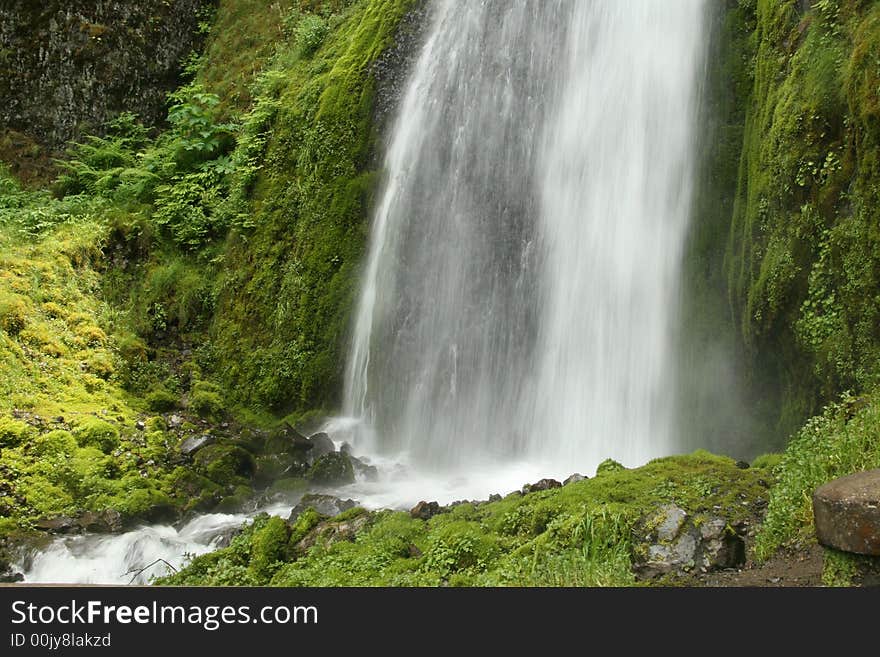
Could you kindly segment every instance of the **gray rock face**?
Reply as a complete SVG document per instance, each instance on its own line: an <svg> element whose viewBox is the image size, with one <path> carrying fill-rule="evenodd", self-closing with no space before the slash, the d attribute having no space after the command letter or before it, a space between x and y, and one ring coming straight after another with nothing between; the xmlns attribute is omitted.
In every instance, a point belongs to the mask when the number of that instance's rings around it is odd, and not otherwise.
<svg viewBox="0 0 880 657"><path fill-rule="evenodd" d="M704 572L742 565L745 561L745 541L739 533L729 528L726 520L717 516L695 518L673 503L658 508L640 520L633 531L633 562L636 575L644 580L667 575L680 575L697 570Z"/></svg>
<svg viewBox="0 0 880 657"><path fill-rule="evenodd" d="M843 551L863 555L880 556L880 469L855 474L832 481L818 488L813 495L813 509L817 538L821 544Z"/></svg>
<svg viewBox="0 0 880 657"><path fill-rule="evenodd" d="M185 456L191 456L200 449L209 445L215 440L212 435L205 435L189 437L182 441L179 448L181 453Z"/></svg>
<svg viewBox="0 0 880 657"><path fill-rule="evenodd" d="M584 481L589 478L578 473L575 473L570 476L564 480L563 485L564 486L582 481Z"/></svg>
<svg viewBox="0 0 880 657"><path fill-rule="evenodd" d="M304 512L309 508L312 508L323 516L334 517L348 510L357 506L357 501L350 499L342 499L331 495L315 494L309 494L304 496L301 500L292 510L287 522L292 523Z"/></svg>
<svg viewBox="0 0 880 657"><path fill-rule="evenodd" d="M312 447L308 452L308 460L310 464L315 462L325 455L336 452L335 444L326 433L317 433L308 438L308 440Z"/></svg>
<svg viewBox="0 0 880 657"><path fill-rule="evenodd" d="M348 455L354 469L356 476L360 479L370 482L376 482L379 478L379 472L377 467L369 464L362 460L353 456L352 457L349 452L341 452Z"/></svg>
<svg viewBox="0 0 880 657"><path fill-rule="evenodd" d="M552 479L543 479L535 483L523 486L522 493L525 494L549 490L562 487L562 485L559 481Z"/></svg>
<svg viewBox="0 0 880 657"><path fill-rule="evenodd" d="M106 121L122 111L137 112L148 125L158 125L166 116L166 93L179 85L180 62L191 52L197 50L202 39L197 30L200 9L210 4L208 0L142 0L135 2L120 0L6 0L0 4L0 80L0 125L28 134L45 145L60 150L68 140L100 131Z"/></svg>

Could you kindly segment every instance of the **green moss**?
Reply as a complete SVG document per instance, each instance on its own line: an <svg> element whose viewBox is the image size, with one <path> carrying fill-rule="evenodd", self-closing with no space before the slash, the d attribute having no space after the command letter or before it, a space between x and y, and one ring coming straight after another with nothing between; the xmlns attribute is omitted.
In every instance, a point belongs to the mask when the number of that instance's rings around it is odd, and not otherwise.
<svg viewBox="0 0 880 657"><path fill-rule="evenodd" d="M96 447L106 454L110 453L119 445L120 435L116 426L97 417L85 416L79 420L72 433L81 447Z"/></svg>
<svg viewBox="0 0 880 657"><path fill-rule="evenodd" d="M225 497L220 501L215 510L220 513L239 513L253 498L253 489L247 486L237 486L232 494Z"/></svg>
<svg viewBox="0 0 880 657"><path fill-rule="evenodd" d="M756 383L775 409L776 433L782 437L794 432L804 420L844 390L865 391L877 384L880 373L880 302L874 292L880 283L877 239L880 147L876 119L876 60L872 55L880 44L880 8L871 3L816 3L804 16L796 1L768 2L751 3L755 26L752 41L742 55L752 61L752 88L748 101L737 197L734 205L726 261L732 306L738 317Z"/></svg>
<svg viewBox="0 0 880 657"><path fill-rule="evenodd" d="M18 335L25 326L28 314L28 306L24 298L17 294L11 294L7 292L0 292L0 329L12 336Z"/></svg>
<svg viewBox="0 0 880 657"><path fill-rule="evenodd" d="M772 470L782 462L785 457L781 454L774 453L770 454L764 454L755 458L751 464L751 467L756 468L761 468L769 470Z"/></svg>
<svg viewBox="0 0 880 657"><path fill-rule="evenodd" d="M20 445L34 436L36 432L35 429L25 422L11 418L0 416L0 447L12 447Z"/></svg>
<svg viewBox="0 0 880 657"><path fill-rule="evenodd" d="M308 483L305 479L297 477L286 477L288 478L278 479L273 482L267 491L270 496L275 495L286 495L305 492L308 487Z"/></svg>
<svg viewBox="0 0 880 657"><path fill-rule="evenodd" d="M243 139L235 156L247 164L236 188L240 207L228 247L225 273L213 327L221 375L241 403L281 410L299 410L334 405L340 388L345 338L355 291L355 276L364 250L368 204L376 181L367 163L376 138L371 128L373 89L370 66L389 43L411 0L359 0L342 9L312 59L282 58L264 80L263 95L245 124Z"/></svg>
<svg viewBox="0 0 880 657"><path fill-rule="evenodd" d="M673 501L692 515L720 514L734 524L753 513L743 502L759 504L767 493L761 469L740 470L733 460L698 451L690 456L662 458L634 470L616 469L591 480L525 496L510 496L495 503L461 505L424 523L403 512L355 510L333 519L323 519L311 508L298 517L291 530L288 550L280 565L265 558L255 570L265 573L264 566L270 564L272 586L453 586L548 585L581 586L631 585L630 540L636 522L659 505ZM209 573L251 567L249 559L233 551L196 559L191 567L181 572L177 583L199 584L217 582Z"/></svg>
<svg viewBox="0 0 880 657"><path fill-rule="evenodd" d="M334 452L323 456L311 467L306 476L309 481L315 484L322 485L342 485L354 483L355 479L354 470L351 462L347 455L338 452Z"/></svg>
<svg viewBox="0 0 880 657"><path fill-rule="evenodd" d="M273 517L268 519L264 526L255 533L252 540L252 551L249 566L254 578L261 581L268 580L281 560L289 538L289 529L287 525L281 518Z"/></svg>
<svg viewBox="0 0 880 657"><path fill-rule="evenodd" d="M202 417L213 418L218 418L222 416L225 410L221 389L215 384L203 381L198 381L192 389L190 396L190 407Z"/></svg>
<svg viewBox="0 0 880 657"><path fill-rule="evenodd" d="M194 461L197 469L210 480L222 486L235 486L246 482L254 470L253 456L245 450L237 446L216 444L207 446L196 453Z"/></svg>
<svg viewBox="0 0 880 657"><path fill-rule="evenodd" d="M155 412L166 412L172 410L178 406L179 401L178 396L163 387L158 387L148 393L145 400L148 409Z"/></svg>
<svg viewBox="0 0 880 657"><path fill-rule="evenodd" d="M35 455L42 457L69 457L74 453L78 446L77 440L70 432L63 430L56 430L40 435L33 441L33 450Z"/></svg>
<svg viewBox="0 0 880 657"><path fill-rule="evenodd" d="M596 472L597 476L608 473L616 472L625 469L623 465L617 462L612 459L607 459L598 465Z"/></svg>

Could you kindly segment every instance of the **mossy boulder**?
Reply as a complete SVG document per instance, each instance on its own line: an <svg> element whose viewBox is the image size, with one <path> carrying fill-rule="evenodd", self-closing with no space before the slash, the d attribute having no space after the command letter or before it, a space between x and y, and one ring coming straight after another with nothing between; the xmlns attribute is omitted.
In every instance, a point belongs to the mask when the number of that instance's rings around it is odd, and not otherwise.
<svg viewBox="0 0 880 657"><path fill-rule="evenodd" d="M33 450L35 455L42 457L69 457L75 452L78 446L76 438L69 432L65 430L53 430L35 438L33 442Z"/></svg>
<svg viewBox="0 0 880 657"><path fill-rule="evenodd" d="M308 488L308 481L301 477L286 477L288 478L279 479L273 482L266 493L270 499L277 498L285 498L305 492Z"/></svg>
<svg viewBox="0 0 880 657"><path fill-rule="evenodd" d="M8 417L0 417L0 448L5 447L14 447L19 445L32 438L36 433L36 429L25 422L20 420Z"/></svg>
<svg viewBox="0 0 880 657"><path fill-rule="evenodd" d="M266 454L256 458L254 478L257 483L266 485L278 479L300 476L306 473L307 467L303 460L296 455L288 454Z"/></svg>
<svg viewBox="0 0 880 657"><path fill-rule="evenodd" d="M354 468L348 456L340 452L334 452L323 456L311 467L307 475L308 480L316 485L333 486L350 484L355 482Z"/></svg>
<svg viewBox="0 0 880 657"><path fill-rule="evenodd" d="M273 571L282 560L287 546L290 534L290 528L280 517L270 517L261 528L254 533L251 545L251 556L249 569L257 581L267 580L271 575Z"/></svg>
<svg viewBox="0 0 880 657"><path fill-rule="evenodd" d="M26 325L29 308L24 298L19 295L6 293L0 293L0 330L4 331L11 336L15 336L19 334Z"/></svg>
<svg viewBox="0 0 880 657"><path fill-rule="evenodd" d="M79 421L78 426L73 429L73 435L81 447L96 447L104 453L109 454L118 447L120 438L119 431L115 425L96 417L87 416Z"/></svg>
<svg viewBox="0 0 880 657"><path fill-rule="evenodd" d="M201 381L195 384L190 394L189 402L190 408L202 417L214 419L222 417L225 413L225 406L221 390L217 385L209 382Z"/></svg>
<svg viewBox="0 0 880 657"><path fill-rule="evenodd" d="M177 396L164 387L157 387L150 391L146 397L146 402L148 409L154 412L166 412L175 409L178 405L179 400Z"/></svg>
<svg viewBox="0 0 880 657"><path fill-rule="evenodd" d="M254 497L254 490L248 486L241 485L236 487L233 493L223 498L215 509L216 512L225 513L240 513Z"/></svg>
<svg viewBox="0 0 880 657"><path fill-rule="evenodd" d="M165 488L184 512L195 511L205 511L214 507L221 500L222 488L218 484L188 468L178 467L166 478Z"/></svg>
<svg viewBox="0 0 880 657"><path fill-rule="evenodd" d="M255 468L254 458L250 453L240 447L226 444L216 444L205 447L196 453L194 460L197 471L212 481L224 487L235 486L246 482L253 475Z"/></svg>

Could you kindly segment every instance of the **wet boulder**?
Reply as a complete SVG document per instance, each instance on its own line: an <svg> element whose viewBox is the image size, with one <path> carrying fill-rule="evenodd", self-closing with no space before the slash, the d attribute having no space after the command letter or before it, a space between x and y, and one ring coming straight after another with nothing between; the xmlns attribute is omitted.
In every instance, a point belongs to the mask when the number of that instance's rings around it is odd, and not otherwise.
<svg viewBox="0 0 880 657"><path fill-rule="evenodd" d="M326 455L336 452L335 444L326 433L317 433L307 439L312 446L307 455L309 464L313 464Z"/></svg>
<svg viewBox="0 0 880 657"><path fill-rule="evenodd" d="M588 479L589 478L578 473L574 473L563 481L563 486L567 486L571 484L580 482Z"/></svg>
<svg viewBox="0 0 880 657"><path fill-rule="evenodd" d="M846 552L871 556L880 556L880 469L854 474L832 481L818 488L813 495L813 508L817 539L822 545Z"/></svg>
<svg viewBox="0 0 880 657"><path fill-rule="evenodd" d="M355 479L354 469L350 458L346 455L339 452L332 452L324 455L314 463L307 473L307 478L311 483L321 486L338 486L354 483Z"/></svg>
<svg viewBox="0 0 880 657"><path fill-rule="evenodd" d="M295 522L297 518L309 508L314 509L318 514L328 517L334 517L339 515L344 512L357 506L357 501L350 499L342 499L336 496L321 494L309 494L304 496L296 506L292 509L288 519L289 524Z"/></svg>

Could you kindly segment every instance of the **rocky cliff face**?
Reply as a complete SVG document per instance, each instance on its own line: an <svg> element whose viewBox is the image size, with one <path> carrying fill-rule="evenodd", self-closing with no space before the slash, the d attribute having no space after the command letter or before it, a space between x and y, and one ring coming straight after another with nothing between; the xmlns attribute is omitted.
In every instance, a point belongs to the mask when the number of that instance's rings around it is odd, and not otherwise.
<svg viewBox="0 0 880 657"><path fill-rule="evenodd" d="M52 149L60 149L67 141L84 134L98 132L106 121L121 111L136 112L148 124L158 123L165 115L165 94L179 84L180 61L201 44L198 25L202 12L214 4L213 0L141 0L137 3L123 0L5 0L0 8L0 128L24 133Z"/></svg>

